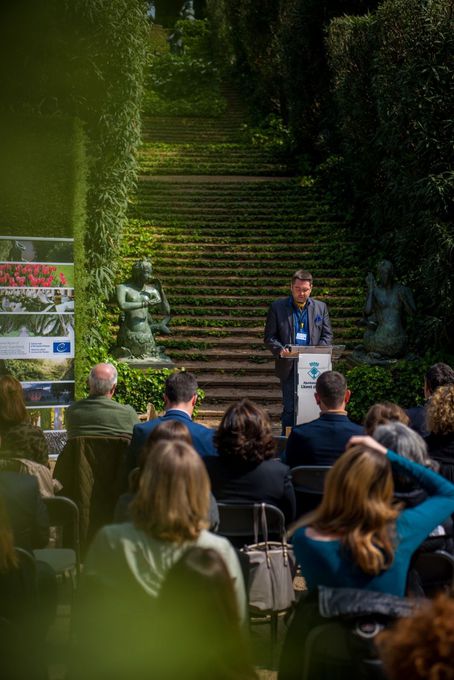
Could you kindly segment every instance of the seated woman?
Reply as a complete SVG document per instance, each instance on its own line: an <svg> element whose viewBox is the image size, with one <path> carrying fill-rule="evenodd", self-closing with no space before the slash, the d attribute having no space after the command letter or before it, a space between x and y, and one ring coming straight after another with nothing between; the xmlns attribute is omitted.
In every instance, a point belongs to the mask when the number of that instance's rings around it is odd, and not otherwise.
<svg viewBox="0 0 454 680"><path fill-rule="evenodd" d="M430 399L427 406L427 428L430 434L425 438L428 446L429 455L440 464L440 473L448 479L454 482L454 385L447 385L438 388Z"/></svg>
<svg viewBox="0 0 454 680"><path fill-rule="evenodd" d="M130 510L130 505L134 498L139 487L140 477L143 471L148 458L152 453L154 447L157 443L165 441L180 441L192 445L192 439L189 430L185 424L181 422L173 420L169 420L160 423L153 429L140 452L138 462L138 467L132 470L129 476L129 492L122 494L119 498L116 505L114 516L114 523L131 521ZM209 527L217 527L219 522L219 515L215 499L210 494Z"/></svg>
<svg viewBox="0 0 454 680"><path fill-rule="evenodd" d="M11 375L5 375L0 378L0 457L25 458L49 467L47 442L41 429L33 425L29 422L21 383Z"/></svg>
<svg viewBox="0 0 454 680"><path fill-rule="evenodd" d="M192 547L187 550L180 559L168 572L159 597L160 610L163 614L159 636L162 644L162 667L157 675L161 679L173 680L179 677L189 680L234 679L252 680L258 678L253 668L245 634L240 624L240 619L231 580L223 560L215 550Z"/></svg>
<svg viewBox="0 0 454 680"><path fill-rule="evenodd" d="M446 519L454 510L454 486L433 471L406 459L390 451L370 437L351 437L349 447L326 475L324 496L319 507L296 524L292 529L295 554L310 592L319 585L368 589L403 596L405 592L407 573L412 554L435 527ZM416 507L402 510L393 501L394 488L392 471L412 477L427 494L427 499Z"/></svg>
<svg viewBox="0 0 454 680"><path fill-rule="evenodd" d="M413 430L400 422L392 422L386 425L380 425L375 430L374 439L387 448L406 458L438 473L439 465L428 456L426 443L422 437ZM427 497L427 492L417 484L414 479L406 475L394 474L394 497L396 501L400 501L407 508L415 507L421 504ZM420 551L446 550L452 554L454 549L453 534L453 523L450 516L444 522L439 524L419 547Z"/></svg>
<svg viewBox="0 0 454 680"><path fill-rule="evenodd" d="M30 678L42 680L48 675L44 660L45 640L48 629L55 616L57 601L57 585L55 575L49 566L40 562L36 562L32 556L21 555L15 548L14 534L6 504L0 493L0 618L9 622L8 628L2 627L2 633L0 637L0 677L5 678ZM26 640L26 652L24 655L24 640Z"/></svg>
<svg viewBox="0 0 454 680"><path fill-rule="evenodd" d="M217 501L224 501L242 503L265 502L276 506L283 511L287 524L295 519L295 495L290 476L289 468L279 460L274 458L275 446L271 432L271 424L267 412L246 398L228 407L223 417L214 439L219 456L211 456L203 458L211 481L212 491Z"/></svg>
<svg viewBox="0 0 454 680"><path fill-rule="evenodd" d="M392 402L386 402L376 403L370 407L364 419L364 432L372 437L377 426L393 422L399 422L408 425L410 420L408 416L400 406Z"/></svg>
<svg viewBox="0 0 454 680"><path fill-rule="evenodd" d="M193 448L184 442L168 441L157 444L148 458L139 482L139 488L131 507L132 522L106 526L99 531L89 549L84 566L84 596L78 624L82 652L77 654L76 664L84 663L84 667L75 669L76 676L87 677L131 678L143 672L143 663L150 663L161 619L157 598L168 571L189 547L196 546L215 550L223 560L232 583L237 607L242 621L246 619L246 598L240 566L235 550L226 539L206 531L210 497L209 479L202 460ZM147 641L147 660L144 659L143 634Z"/></svg>

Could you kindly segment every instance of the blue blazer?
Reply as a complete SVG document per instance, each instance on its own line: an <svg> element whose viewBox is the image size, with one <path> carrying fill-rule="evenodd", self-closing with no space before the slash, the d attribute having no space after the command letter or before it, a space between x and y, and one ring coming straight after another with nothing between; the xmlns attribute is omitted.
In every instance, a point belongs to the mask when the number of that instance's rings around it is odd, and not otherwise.
<svg viewBox="0 0 454 680"><path fill-rule="evenodd" d="M164 415L146 422L135 425L133 429L133 433L129 451L129 460L131 468L137 466L138 458L141 449L151 432L159 423L173 420L181 422L187 426L192 438L194 448L203 457L209 455L217 455L213 440L215 430L195 422L191 418L188 414L180 410L174 409L169 409Z"/></svg>
<svg viewBox="0 0 454 680"><path fill-rule="evenodd" d="M295 340L293 307L291 295L274 301L270 306L265 326L264 341L275 357L275 373L281 380L285 380L289 375L295 361L280 358L279 354L286 344L294 344ZM308 303L308 320L310 345L332 345L333 335L327 305L323 302L309 298Z"/></svg>
<svg viewBox="0 0 454 680"><path fill-rule="evenodd" d="M347 443L351 436L363 434L363 428L349 420L346 415L334 413L321 413L319 418L310 422L294 427L289 437L286 448L285 461L291 468L302 465L327 465L331 466L344 451Z"/></svg>

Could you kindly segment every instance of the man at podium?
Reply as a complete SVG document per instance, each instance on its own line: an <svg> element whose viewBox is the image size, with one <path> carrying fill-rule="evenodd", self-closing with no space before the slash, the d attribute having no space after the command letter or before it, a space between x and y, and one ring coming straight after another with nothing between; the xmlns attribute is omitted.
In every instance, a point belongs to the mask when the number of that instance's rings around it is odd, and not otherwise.
<svg viewBox="0 0 454 680"><path fill-rule="evenodd" d="M290 287L291 295L287 297L278 299L271 303L266 320L264 336L264 342L275 358L275 371L281 383L283 402L283 409L281 418L282 426L282 432L285 433L286 427L294 425L295 398L295 380L296 360L289 359L290 351L286 346L293 345L309 346L320 345L331 345L333 336L327 305L323 302L311 298L313 278L310 272L300 269L293 274Z"/></svg>

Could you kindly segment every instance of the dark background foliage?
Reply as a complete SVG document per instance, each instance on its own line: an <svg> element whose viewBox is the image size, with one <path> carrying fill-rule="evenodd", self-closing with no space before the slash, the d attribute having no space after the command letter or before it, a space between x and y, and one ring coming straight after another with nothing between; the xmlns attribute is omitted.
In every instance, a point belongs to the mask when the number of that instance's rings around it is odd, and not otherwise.
<svg viewBox="0 0 454 680"><path fill-rule="evenodd" d="M246 91L262 114L279 114L289 129L290 147L303 172L314 171L318 189L338 201L340 210L350 219L352 232L362 246L363 266L373 267L384 256L394 263L399 279L414 290L419 312L412 330L413 346L420 353L435 347L452 351L454 344L453 200L454 196L454 0L384 0L285 0L256 3L251 0L207 0L207 12L215 32L218 55L228 55L229 66L247 82Z"/></svg>

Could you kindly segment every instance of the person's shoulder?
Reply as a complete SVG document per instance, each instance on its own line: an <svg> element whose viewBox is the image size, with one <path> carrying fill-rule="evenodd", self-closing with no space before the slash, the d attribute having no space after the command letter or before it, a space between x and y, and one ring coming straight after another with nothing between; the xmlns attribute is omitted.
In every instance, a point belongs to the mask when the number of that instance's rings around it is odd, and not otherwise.
<svg viewBox="0 0 454 680"><path fill-rule="evenodd" d="M350 420L347 415L347 420L349 427L349 429L359 434L364 434L364 430L363 426L351 420Z"/></svg>
<svg viewBox="0 0 454 680"><path fill-rule="evenodd" d="M327 304L323 301L311 297L310 299L310 303L313 304L314 304L314 306L320 309L327 309Z"/></svg>
<svg viewBox="0 0 454 680"><path fill-rule="evenodd" d="M201 531L197 540L197 546L207 548L212 548L217 550L221 552L231 552L234 550L232 545L229 540L225 537L219 535L205 529Z"/></svg>
<svg viewBox="0 0 454 680"><path fill-rule="evenodd" d="M270 307L271 308L275 310L281 308L285 308L289 306L289 297L287 296L285 297L281 297L276 299L271 302Z"/></svg>
<svg viewBox="0 0 454 680"><path fill-rule="evenodd" d="M134 426L133 433L142 432L151 432L162 420L161 416L156 418L142 422L137 422Z"/></svg>
<svg viewBox="0 0 454 680"><path fill-rule="evenodd" d="M278 458L273 458L264 460L258 465L256 469L263 472L267 473L269 472L273 474L287 474L290 470L289 466L284 463Z"/></svg>

